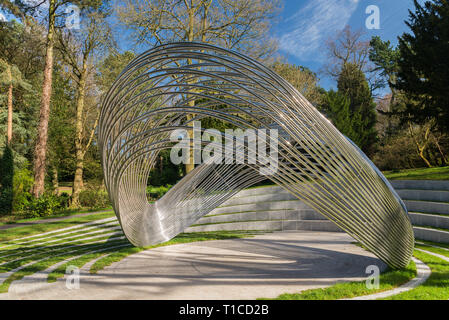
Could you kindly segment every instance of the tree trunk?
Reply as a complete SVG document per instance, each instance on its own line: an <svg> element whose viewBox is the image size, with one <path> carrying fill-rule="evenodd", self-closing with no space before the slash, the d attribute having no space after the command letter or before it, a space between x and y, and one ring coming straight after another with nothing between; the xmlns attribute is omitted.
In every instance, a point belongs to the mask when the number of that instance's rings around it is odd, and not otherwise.
<svg viewBox="0 0 449 320"><path fill-rule="evenodd" d="M54 194L58 195L59 193L59 185L58 176L58 172L57 168L53 168L53 173L52 182L54 190Z"/></svg>
<svg viewBox="0 0 449 320"><path fill-rule="evenodd" d="M77 151L76 167L75 176L73 185L73 189L71 200L71 206L72 208L76 208L80 207L79 199L79 195L83 187L83 177L84 161L84 157L80 157Z"/></svg>
<svg viewBox="0 0 449 320"><path fill-rule="evenodd" d="M419 148L419 152L418 153L420 157L426 164L429 168L432 168L433 167L427 158L426 159L424 152L425 154L426 146L421 147L423 148Z"/></svg>
<svg viewBox="0 0 449 320"><path fill-rule="evenodd" d="M8 93L8 109L7 128L7 144L10 145L11 145L12 136L12 132L13 112L13 87L12 82L9 86Z"/></svg>
<svg viewBox="0 0 449 320"><path fill-rule="evenodd" d="M80 206L79 199L79 195L83 187L83 176L85 149L83 146L83 138L84 134L83 119L84 107L85 91L87 71L87 61L84 61L81 76L79 80L78 89L78 93L76 119L76 135L75 139L76 159L76 168L73 186L73 191L71 199L71 207L75 208Z"/></svg>
<svg viewBox="0 0 449 320"><path fill-rule="evenodd" d="M194 157L195 150L193 149L194 145L193 138L193 129L189 129L189 135L191 140L190 149L190 157L187 164L185 165L186 173L187 174L193 170L195 168ZM191 43L194 39L194 32L193 34L194 26L194 16L193 9L191 6L189 9L188 7L189 19L189 28L187 31L187 40ZM195 105L195 100L193 100L188 103L189 107L194 107ZM187 120L189 120L193 119L194 115L192 114L188 114L187 116ZM192 60L188 58L188 64L192 64ZM189 125L193 127L193 122ZM189 97L187 94L187 98Z"/></svg>
<svg viewBox="0 0 449 320"><path fill-rule="evenodd" d="M47 38L45 65L41 101L39 121L36 143L34 153L34 185L31 193L36 197L38 197L43 194L46 169L46 157L48 134L48 124L50 112L50 103L52 87L53 55L54 38L55 16L55 0L50 0L49 5L49 22Z"/></svg>

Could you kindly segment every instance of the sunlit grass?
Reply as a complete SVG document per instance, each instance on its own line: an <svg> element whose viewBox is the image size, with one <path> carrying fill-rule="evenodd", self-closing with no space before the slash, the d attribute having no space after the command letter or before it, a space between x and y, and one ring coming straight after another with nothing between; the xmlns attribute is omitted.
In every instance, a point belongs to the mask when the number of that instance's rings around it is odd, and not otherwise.
<svg viewBox="0 0 449 320"><path fill-rule="evenodd" d="M390 269L380 275L379 280L379 289L368 289L365 281L358 281L339 283L326 288L310 289L299 293L289 294L282 294L273 300L336 300L372 294L393 289L413 279L416 275L416 265L412 260L404 270L392 270Z"/></svg>
<svg viewBox="0 0 449 320"><path fill-rule="evenodd" d="M385 298L388 300L449 300L449 262L434 256L419 251L415 251L414 256L430 267L432 273L425 283L409 291L400 294ZM431 251L430 249L426 248L426 250Z"/></svg>
<svg viewBox="0 0 449 320"><path fill-rule="evenodd" d="M34 235L63 228L75 226L84 223L92 222L93 221L113 217L116 215L111 211L102 212L94 214L81 217L71 218L53 222L48 222L39 224L35 224L28 226L13 228L12 229L0 230L0 247L2 244L1 242L12 240L18 238Z"/></svg>
<svg viewBox="0 0 449 320"><path fill-rule="evenodd" d="M445 167L426 168L414 169L409 169L394 171L389 171L383 172L387 179L394 180L449 180L449 166Z"/></svg>

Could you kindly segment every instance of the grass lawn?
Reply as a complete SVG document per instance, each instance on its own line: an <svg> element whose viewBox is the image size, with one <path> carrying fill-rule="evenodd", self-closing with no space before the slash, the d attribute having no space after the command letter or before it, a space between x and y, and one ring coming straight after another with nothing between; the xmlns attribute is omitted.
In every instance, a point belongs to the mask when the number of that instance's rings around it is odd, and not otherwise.
<svg viewBox="0 0 449 320"><path fill-rule="evenodd" d="M449 166L445 167L424 168L416 169L410 169L394 171L387 171L383 172L387 179L392 180L449 180Z"/></svg>
<svg viewBox="0 0 449 320"><path fill-rule="evenodd" d="M412 260L409 265L403 270L388 270L381 274L379 280L379 289L367 289L365 281L357 282L350 282L338 283L332 286L325 288L311 289L295 294L282 294L273 300L336 300L372 294L379 292L390 290L403 284L414 278L416 275L416 266Z"/></svg>
<svg viewBox="0 0 449 320"><path fill-rule="evenodd" d="M17 238L34 235L63 228L75 226L84 223L90 222L96 220L114 217L115 215L113 211L108 211L85 216L66 219L59 221L37 224L27 226L8 229L4 230L0 230L0 242L11 240Z"/></svg>
<svg viewBox="0 0 449 320"><path fill-rule="evenodd" d="M376 290L370 290L366 288L365 281L359 282L355 282L339 283L331 287L320 289L311 289L295 294L283 294L277 297L276 300L333 300L349 298L371 294L392 289L402 284L407 282L416 276L416 265L412 261L405 270L392 270L381 273L379 282L380 288ZM430 267L432 273L425 283L409 291L385 298L382 300L445 300L449 299L449 262L420 251L414 250L414 256ZM444 249L436 248L426 245L417 244L416 247L434 253L449 257L449 251ZM441 246L441 244L434 244Z"/></svg>
<svg viewBox="0 0 449 320"><path fill-rule="evenodd" d="M75 215L84 213L93 212L111 211L113 207L109 206L109 207L102 209L98 210L90 209L68 209L54 214L50 216L33 218L23 218L23 216L19 214L15 214L7 215L0 216L0 225L20 223L24 223L32 221L44 220L52 218L62 217Z"/></svg>
<svg viewBox="0 0 449 320"><path fill-rule="evenodd" d="M449 262L434 256L416 250L413 255L430 267L432 273L425 283L409 291L383 299L384 300L449 300ZM426 247L425 250L429 251L433 251L435 250Z"/></svg>
<svg viewBox="0 0 449 320"><path fill-rule="evenodd" d="M131 245L119 228L118 222L114 219L107 219L115 217L113 211L108 211L85 216L69 218L64 220L8 229L0 231L0 275L4 275L4 281L0 280L0 292L7 292L12 282L19 280L24 277L46 269L58 263L63 263L48 275L47 281L52 282L65 275L67 265L74 265L80 267L93 260L98 259L90 268L90 272L95 273L99 270L130 255L141 251L163 246L200 241L219 240L250 237L261 232L259 231L232 231L184 233L165 243L153 246L138 248Z"/></svg>

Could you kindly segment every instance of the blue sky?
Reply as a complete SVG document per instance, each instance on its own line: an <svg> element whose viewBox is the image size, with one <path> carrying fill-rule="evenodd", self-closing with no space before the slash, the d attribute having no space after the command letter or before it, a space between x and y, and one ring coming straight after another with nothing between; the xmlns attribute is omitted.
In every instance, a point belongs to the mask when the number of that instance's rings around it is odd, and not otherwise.
<svg viewBox="0 0 449 320"><path fill-rule="evenodd" d="M403 33L409 31L404 22L408 17L408 9L414 9L413 0L285 0L282 14L278 23L273 29L273 35L279 39L280 47L280 52L291 63L305 66L316 72L320 71L326 59L325 49L324 45L327 39L335 34L349 24L355 30L362 29L366 34L367 40L376 35L385 40L390 40L395 46L397 42L397 37ZM369 29L365 28L365 22L369 15L365 11L369 5L376 5L380 11L380 30ZM319 73L321 79L320 84L327 89L335 86L334 82Z"/></svg>
<svg viewBox="0 0 449 320"><path fill-rule="evenodd" d="M408 29L404 22L408 16L408 9L414 9L413 0L284 0L284 7L276 25L273 26L272 35L279 39L280 48L279 53L287 58L288 62L305 66L318 73L321 69L326 60L325 47L325 42L348 24L355 30L363 29L368 40L373 36L378 35L385 40L390 40L395 46L397 42L397 37ZM365 22L369 15L365 11L370 4L378 7L380 11L380 30L375 30L365 28ZM119 27L116 31L117 40L122 50L131 48L130 32ZM320 85L327 89L335 87L335 83L323 74L319 73ZM10 19L8 15L3 16L0 11L0 19Z"/></svg>

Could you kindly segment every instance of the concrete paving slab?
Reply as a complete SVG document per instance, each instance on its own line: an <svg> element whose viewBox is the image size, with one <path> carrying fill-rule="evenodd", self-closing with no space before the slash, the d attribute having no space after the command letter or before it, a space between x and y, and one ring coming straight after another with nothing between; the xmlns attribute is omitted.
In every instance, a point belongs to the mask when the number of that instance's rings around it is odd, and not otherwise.
<svg viewBox="0 0 449 320"><path fill-rule="evenodd" d="M330 286L340 281L349 281L362 280L366 278L365 270L368 265L376 265L383 269L387 266L370 253L353 244L353 239L345 233L315 232L303 231L299 232L277 232L259 235L252 238L200 242L168 246L144 251L130 256L106 268L95 275L81 272L80 289L70 290L66 288L64 278L37 291L33 290L27 291L24 283L17 281L11 285L10 292L0 295L0 299L193 299L197 300L216 299L255 299L260 297L273 298L283 293L295 293L306 289ZM18 291L15 286L22 286Z"/></svg>

